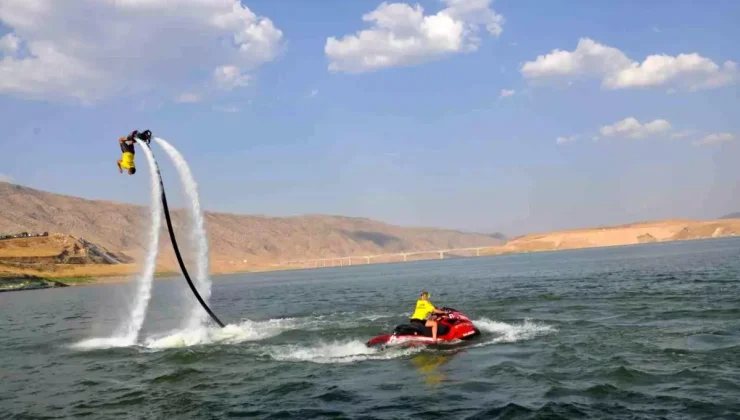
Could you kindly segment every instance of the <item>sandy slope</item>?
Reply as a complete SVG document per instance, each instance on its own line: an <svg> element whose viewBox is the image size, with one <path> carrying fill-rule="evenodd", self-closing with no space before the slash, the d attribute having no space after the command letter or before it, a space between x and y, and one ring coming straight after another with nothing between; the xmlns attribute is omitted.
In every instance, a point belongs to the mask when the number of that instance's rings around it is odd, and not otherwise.
<svg viewBox="0 0 740 420"><path fill-rule="evenodd" d="M644 243L731 236L740 234L740 219L723 219L708 221L682 220L668 220L599 228L581 229L548 233L527 235L513 239L502 246L490 249L485 253L492 254L519 252L544 251L626 245Z"/></svg>

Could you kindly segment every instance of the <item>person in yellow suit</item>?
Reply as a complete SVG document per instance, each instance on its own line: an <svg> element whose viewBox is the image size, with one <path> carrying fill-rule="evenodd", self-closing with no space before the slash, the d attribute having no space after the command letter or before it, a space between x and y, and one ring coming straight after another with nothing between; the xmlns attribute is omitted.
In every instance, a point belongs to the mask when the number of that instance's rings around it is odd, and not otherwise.
<svg viewBox="0 0 740 420"><path fill-rule="evenodd" d="M120 137L119 142L121 149L122 153L122 157L117 161L117 165L120 173L122 173L124 168L128 171L129 175L134 175L136 171L135 162L135 150L134 148L135 142L132 135L127 136L129 137Z"/></svg>
<svg viewBox="0 0 740 420"><path fill-rule="evenodd" d="M123 156L116 162L120 173L122 173L125 168L131 176L136 173L135 160L135 151L134 147L136 142L135 139L142 140L148 145L151 140L151 131L147 130L140 134L137 129L126 137L120 137L119 142Z"/></svg>
<svg viewBox="0 0 740 420"><path fill-rule="evenodd" d="M434 313L443 314L447 312L435 308L432 303L428 300L430 296L429 292L423 290L418 301L417 299L415 310L410 318L410 322L420 324L426 327L432 327L432 337L435 342L437 339L438 322L429 318Z"/></svg>

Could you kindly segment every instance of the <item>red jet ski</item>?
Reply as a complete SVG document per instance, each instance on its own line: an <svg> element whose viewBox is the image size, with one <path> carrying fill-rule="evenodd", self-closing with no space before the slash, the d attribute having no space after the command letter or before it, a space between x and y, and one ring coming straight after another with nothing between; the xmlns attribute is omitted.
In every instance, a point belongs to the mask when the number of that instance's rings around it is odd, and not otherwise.
<svg viewBox="0 0 740 420"><path fill-rule="evenodd" d="M444 314L435 314L434 318L438 323L437 343L446 343L461 340L468 340L480 335L480 331L475 327L470 319L464 313L452 308L440 308L447 312ZM392 334L387 334L378 336L365 343L370 347L381 347L402 344L434 344L431 328L409 323L396 326Z"/></svg>

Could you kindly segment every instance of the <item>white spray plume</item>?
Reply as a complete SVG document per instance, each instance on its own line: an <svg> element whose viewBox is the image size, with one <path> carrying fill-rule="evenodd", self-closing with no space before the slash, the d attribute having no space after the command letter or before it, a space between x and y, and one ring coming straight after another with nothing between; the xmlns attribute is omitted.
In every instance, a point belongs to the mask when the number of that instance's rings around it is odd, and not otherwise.
<svg viewBox="0 0 740 420"><path fill-rule="evenodd" d="M189 239L195 250L195 262L196 266L195 277L195 285L204 301L208 303L211 292L211 281L209 275L209 254L206 230L204 224L204 217L199 198L198 187L188 164L178 150L164 139L154 137L155 141L161 146L173 162L179 175L182 187L186 195L188 203L188 224L190 228ZM190 315L186 321L185 327L191 329L200 327L208 319L207 314L194 297L191 301Z"/></svg>
<svg viewBox="0 0 740 420"><path fill-rule="evenodd" d="M120 328L117 336L123 339L118 341L130 345L135 344L143 324L150 299L159 248L159 238L162 218L161 189L156 162L150 149L143 142L136 140L145 156L149 167L150 177L150 225L146 256L143 268L137 280L136 292L130 316L125 325Z"/></svg>

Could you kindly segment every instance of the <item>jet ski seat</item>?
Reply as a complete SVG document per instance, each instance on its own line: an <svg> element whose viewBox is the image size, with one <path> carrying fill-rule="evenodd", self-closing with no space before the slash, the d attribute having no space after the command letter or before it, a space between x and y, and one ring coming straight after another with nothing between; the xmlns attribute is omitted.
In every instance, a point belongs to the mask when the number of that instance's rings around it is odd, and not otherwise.
<svg viewBox="0 0 740 420"><path fill-rule="evenodd" d="M404 335L419 334L425 336L432 337L432 331L431 327L427 327L416 324L400 324L394 328L394 333L398 335ZM437 336L442 336L448 333L450 329L449 327L439 322Z"/></svg>

